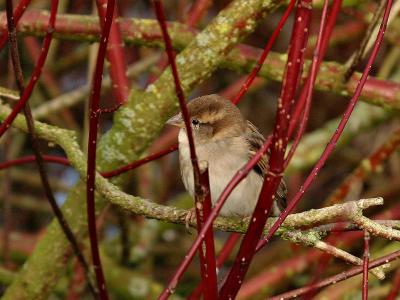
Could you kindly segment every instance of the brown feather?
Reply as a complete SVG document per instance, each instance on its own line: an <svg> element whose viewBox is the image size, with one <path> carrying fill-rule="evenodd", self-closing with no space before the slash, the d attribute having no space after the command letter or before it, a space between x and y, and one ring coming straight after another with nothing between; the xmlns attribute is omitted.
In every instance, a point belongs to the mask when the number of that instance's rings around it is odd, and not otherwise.
<svg viewBox="0 0 400 300"><path fill-rule="evenodd" d="M265 140L264 136L258 132L257 127L247 120L247 128L246 139L249 145L249 159L251 159L262 146L264 144ZM286 185L283 179L282 179L276 193L276 202L278 206L281 211L286 208L286 200L287 190ZM254 171L264 177L268 171L268 165L269 153L265 154L253 168Z"/></svg>

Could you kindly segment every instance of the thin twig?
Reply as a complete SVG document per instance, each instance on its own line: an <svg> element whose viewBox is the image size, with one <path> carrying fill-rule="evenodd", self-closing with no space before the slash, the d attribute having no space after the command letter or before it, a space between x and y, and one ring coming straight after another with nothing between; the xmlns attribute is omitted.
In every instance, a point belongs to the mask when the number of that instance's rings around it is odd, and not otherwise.
<svg viewBox="0 0 400 300"><path fill-rule="evenodd" d="M188 14L187 20L187 24L192 27L198 23L207 11L207 10L211 5L213 1L211 0L197 0L192 6Z"/></svg>
<svg viewBox="0 0 400 300"><path fill-rule="evenodd" d="M65 93L42 104L33 110L33 116L37 119L42 119L52 114L57 113L61 111L65 108L70 107L76 104L85 99L90 91L90 86L85 85L69 92ZM137 76L148 69L158 60L159 56L160 55L156 54L146 58L128 67L127 72L127 76L131 79ZM105 75L103 80L102 87L102 92L106 91L111 88L112 83L109 75ZM8 97L12 96L11 91L7 93ZM20 98L17 95L16 99ZM1 87L0 89L0 96L1 94Z"/></svg>
<svg viewBox="0 0 400 300"><path fill-rule="evenodd" d="M266 60L267 56L279 35L289 16L296 2L295 0L291 0L289 4L281 18L277 26L268 41L266 45L255 66L248 76L245 81L242 85L240 90L232 101L234 104L238 104L243 95L245 94L253 82L260 70Z"/></svg>
<svg viewBox="0 0 400 300"><path fill-rule="evenodd" d="M318 249L337 258L349 263L356 265L363 265L363 260L351 254L332 245L325 242L319 240L318 232L317 234L312 230L304 232L297 230L293 230L287 231L282 235L282 238L290 240L292 242L297 243ZM381 280L385 278L385 274L381 268L378 268L371 271L375 276Z"/></svg>
<svg viewBox="0 0 400 300"><path fill-rule="evenodd" d="M325 200L324 204L327 205L338 203L345 198L354 182L361 181L365 180L366 177L372 173L377 171L382 164L384 162L389 158L391 154L397 150L400 146L400 128L392 132L383 144L376 150L366 158L364 158L352 172L343 181L340 186L336 188L334 192Z"/></svg>
<svg viewBox="0 0 400 300"><path fill-rule="evenodd" d="M326 234L330 232L356 231L361 229L360 228L357 224L355 224L352 221L348 222L339 222L328 224L321 225L313 228L312 230L315 231ZM400 220L372 220L375 221L373 222L381 225L399 230L400 228Z"/></svg>
<svg viewBox="0 0 400 300"><path fill-rule="evenodd" d="M369 257L370 255L369 250L369 246L370 236L367 230L364 233L364 246L363 265L363 279L362 296L362 300L368 300L368 273Z"/></svg>
<svg viewBox="0 0 400 300"><path fill-rule="evenodd" d="M88 227L93 266L95 270L96 278L100 296L100 299L105 300L109 299L107 290L99 252L96 223L95 196L96 166L96 152L98 125L100 115L99 113L100 109L99 104L103 70L109 35L112 22L115 3L115 0L109 0L107 3L107 7L103 22L101 36L93 79L92 92L89 105L89 133L87 151L87 184L86 188L87 212Z"/></svg>
<svg viewBox="0 0 400 300"><path fill-rule="evenodd" d="M391 290L390 291L385 300L394 300L396 299L398 294L399 294L400 288L400 269L398 269L395 274L394 277Z"/></svg>
<svg viewBox="0 0 400 300"><path fill-rule="evenodd" d="M106 178L114 177L143 165L151 161L153 161L168 154L177 150L179 145L175 145L171 147L160 151L156 153L149 155L143 158L114 170L105 172L102 173L102 176Z"/></svg>
<svg viewBox="0 0 400 300"><path fill-rule="evenodd" d="M15 27L18 23L18 22L24 13L26 9L31 1L32 0L21 0L18 4L15 10L13 15ZM1 37L0 38L0 50L4 47L7 42L7 41L9 38L9 33L7 29L8 28L5 28L2 33Z"/></svg>
<svg viewBox="0 0 400 300"><path fill-rule="evenodd" d="M55 8L51 10L51 14L49 20L47 32L43 43L41 55L39 57L35 67L29 80L28 84L25 88L24 84L17 79L17 84L20 92L20 99L14 107L12 111L6 119L0 126L0 138L9 127L17 115L25 106L29 99L34 87L40 76L49 48L51 41L54 28L56 14L55 11L57 9L57 5ZM12 5L11 10L7 8L7 19L9 38L11 45L16 45L16 29L12 12ZM16 74L16 79L19 75L17 73L18 68L15 67L17 63L16 61L19 61L19 55L17 51L11 51L11 55L13 62ZM20 77L22 78L22 70Z"/></svg>
<svg viewBox="0 0 400 300"><path fill-rule="evenodd" d="M232 252L234 247L240 239L241 235L237 233L231 233L227 240L220 251L216 260L216 268L220 268L228 258ZM192 291L192 292L190 296L189 295L188 300L195 300L200 298L203 287L204 288L201 283Z"/></svg>
<svg viewBox="0 0 400 300"><path fill-rule="evenodd" d="M3 212L2 211L3 223L3 231L2 240L3 244L2 251L3 251L2 258L4 262L4 266L7 268L10 267L10 233L12 229L12 213L11 209L12 201L14 195L11 195L12 188L11 181L11 172L7 171L2 177L2 182L1 187L2 189L1 196L3 200L2 206ZM4 155L7 160L11 155L11 151L12 133L10 130L6 135L5 139L6 139L2 149L4 151Z"/></svg>
<svg viewBox="0 0 400 300"><path fill-rule="evenodd" d="M120 24L114 21L118 18L118 8L117 3L113 15L114 20L111 25L109 40L109 43L107 51L107 57L110 63L110 77L113 84L112 85L113 93L116 99L116 106L121 105L126 102L129 95L129 83L126 71L126 60L124 48L124 44L122 42L120 27ZM101 21L104 27L103 21L106 15L106 10L107 0L96 0L97 10Z"/></svg>
<svg viewBox="0 0 400 300"><path fill-rule="evenodd" d="M373 15L373 17L369 25L362 41L359 45L357 49L346 64L348 66L343 78L344 82L348 81L353 74L355 72L356 68L363 58L365 54L366 47L375 29L378 25L387 4L387 0L381 0L378 7L376 12Z"/></svg>
<svg viewBox="0 0 400 300"><path fill-rule="evenodd" d="M12 166L22 165L36 161L36 156L32 155L28 155L30 156L26 156L11 160L10 160L0 163L0 170L6 169ZM67 166L71 165L67 158L62 157L46 155L42 155L42 158L44 162L50 162L60 164Z"/></svg>
<svg viewBox="0 0 400 300"><path fill-rule="evenodd" d="M314 284L314 285L302 288L296 289L267 299L271 300L281 300L290 299L294 298L299 297L311 291L318 290L324 287L347 279L362 273L363 271L363 265L358 267L354 267L349 270L327 278ZM371 269L388 263L399 258L400 256L400 251L397 251L390 254L374 260L369 263L369 269Z"/></svg>

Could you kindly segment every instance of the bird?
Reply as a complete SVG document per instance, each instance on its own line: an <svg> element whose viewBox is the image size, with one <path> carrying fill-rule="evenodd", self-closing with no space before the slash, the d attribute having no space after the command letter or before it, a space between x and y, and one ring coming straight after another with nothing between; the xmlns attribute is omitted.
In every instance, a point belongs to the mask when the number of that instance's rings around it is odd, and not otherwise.
<svg viewBox="0 0 400 300"><path fill-rule="evenodd" d="M266 141L255 125L245 119L236 105L218 94L211 94L196 98L188 102L187 106L190 118L197 158L200 166L208 165L211 200L214 205L226 186L235 174L249 161ZM258 200L264 178L268 171L268 162L269 156L267 152L258 163L254 166L245 179L240 182L230 195L224 204L219 215L226 217L247 217L251 216ZM194 198L194 178L188 138L182 113L178 113L169 119L166 123L180 128L178 136L179 148L179 161L182 180L185 187L189 194ZM274 198L270 216L278 216L286 206L286 197L287 191L285 183L282 179Z"/></svg>

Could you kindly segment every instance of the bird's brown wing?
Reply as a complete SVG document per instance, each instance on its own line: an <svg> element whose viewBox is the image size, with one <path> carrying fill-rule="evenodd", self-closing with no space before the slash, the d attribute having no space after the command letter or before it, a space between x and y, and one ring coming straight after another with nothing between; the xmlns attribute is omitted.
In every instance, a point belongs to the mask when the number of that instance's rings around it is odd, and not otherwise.
<svg viewBox="0 0 400 300"><path fill-rule="evenodd" d="M247 121L247 131L246 138L249 145L249 159L253 157L260 148L261 148L265 141L265 139L262 134L259 133L256 127L249 121ZM286 185L283 179L282 179L276 193L276 202L280 211L284 210L286 207L286 200L287 190ZM254 171L264 177L268 171L268 165L269 153L265 154L253 168Z"/></svg>

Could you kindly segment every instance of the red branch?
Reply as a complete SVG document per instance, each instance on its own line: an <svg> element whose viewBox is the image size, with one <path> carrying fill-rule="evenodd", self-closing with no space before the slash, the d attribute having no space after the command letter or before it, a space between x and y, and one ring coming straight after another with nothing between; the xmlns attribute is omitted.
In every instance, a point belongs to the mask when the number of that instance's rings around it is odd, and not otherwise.
<svg viewBox="0 0 400 300"><path fill-rule="evenodd" d="M88 142L87 165L87 209L88 227L90 242L93 264L95 271L100 298L103 300L108 300L108 295L99 253L96 225L95 198L95 185L96 163L96 150L98 126L100 111L99 106L102 77L106 52L107 48L107 44L111 26L113 19L113 15L115 0L109 0L107 3L107 8L102 29L99 48L97 58L96 65L94 73L92 91L89 106L89 133Z"/></svg>
<svg viewBox="0 0 400 300"><path fill-rule="evenodd" d="M135 161L129 164L114 170L106 172L101 173L103 177L108 178L120 175L121 174L136 168L151 161L155 160L159 158L177 150L178 149L178 145L174 145L174 146L150 155L142 159L138 160Z"/></svg>
<svg viewBox="0 0 400 300"><path fill-rule="evenodd" d="M221 250L216 260L216 268L220 268L228 258L236 244L239 240L241 236L241 234L237 233L231 233ZM203 287L201 284L196 287L188 298L188 300L195 300L200 298Z"/></svg>
<svg viewBox="0 0 400 300"><path fill-rule="evenodd" d="M382 41L393 0L388 0L385 10L384 16L372 51L355 92L335 132L316 165L314 167L305 181L303 185L290 202L288 206L271 228L265 238L259 244L257 248L259 249L268 243L268 242L285 219L293 210L297 204L302 198L319 172L334 149L338 140L339 139L358 100L364 85L367 79L369 72L376 57Z"/></svg>
<svg viewBox="0 0 400 300"><path fill-rule="evenodd" d="M107 57L110 63L110 77L113 83L112 85L113 89L114 96L116 97L117 106L126 102L129 94L129 82L126 71L126 60L120 28L119 24L115 21L118 17L118 8L116 4L113 16L113 22L111 26L109 38L109 42L107 50ZM101 22L104 18L106 14L106 8L107 0L97 0L96 3Z"/></svg>
<svg viewBox="0 0 400 300"><path fill-rule="evenodd" d="M209 7L212 3L212 0L197 0L192 6L189 12L188 13L188 18L186 23L191 27L195 25L199 22L206 12Z"/></svg>
<svg viewBox="0 0 400 300"><path fill-rule="evenodd" d="M369 246L370 236L368 231L364 231L364 247L363 266L363 281L362 296L362 300L368 300L368 283L369 255L370 255L369 250Z"/></svg>
<svg viewBox="0 0 400 300"><path fill-rule="evenodd" d="M295 0L291 0L288 6L280 20L278 24L268 41L268 42L259 58L256 65L248 76L246 80L243 84L240 90L232 101L234 104L238 104L243 95L245 94L254 80L261 68L267 56L275 42L287 20L296 2Z"/></svg>
<svg viewBox="0 0 400 300"><path fill-rule="evenodd" d="M334 1L333 7L331 13L328 18L328 21L326 22L329 1L325 0L322 14L320 27L316 46L313 55L312 65L305 85L302 90L300 97L296 105L292 120L291 119L289 130L289 136L291 136L301 111L303 108L303 115L294 141L285 161L285 168L287 167L296 150L299 143L305 131L311 106L313 89L315 84L316 77L320 67L320 65L326 52L330 37L343 1L341 0Z"/></svg>
<svg viewBox="0 0 400 300"><path fill-rule="evenodd" d="M203 209L199 209L205 204L203 199L204 191L209 194L209 189L208 176L202 178L208 181L201 180L201 176L196 153L189 112L186 103L185 97L180 83L179 76L175 60L175 56L168 30L162 4L160 0L154 0L153 3L158 22L161 29L169 62L171 69L175 85L176 94L178 98L182 114L189 143L191 163L192 163L194 179L195 201L195 207L197 218L197 226L200 232L203 225L200 215L204 213ZM217 298L217 285L215 271L215 265L214 242L212 236L212 228L205 232L206 249L205 253L202 253L203 249L199 249L202 279L203 284L207 284L208 288L204 290L204 298L213 300ZM171 292L171 289L167 289L160 295L160 299L167 299ZM213 270L208 264L209 262L213 267Z"/></svg>
<svg viewBox="0 0 400 300"><path fill-rule="evenodd" d="M35 85L39 78L48 53L49 48L52 38L52 34L54 30L54 26L56 17L56 13L52 13L50 16L46 35L44 39L41 52L32 74L26 87L21 94L20 99L14 107L12 111L1 125L0 130L0 138L4 133L10 126L18 114L25 106L29 99Z"/></svg>
<svg viewBox="0 0 400 300"><path fill-rule="evenodd" d="M0 163L0 170L8 168L12 166L21 165L32 162L34 162L36 159L34 155L29 155L31 156L27 156L12 160L6 161L7 162ZM60 164L67 166L71 164L70 163L67 158L54 156L46 155L42 155L44 161L49 162Z"/></svg>
<svg viewBox="0 0 400 300"><path fill-rule="evenodd" d="M201 286L206 287L205 289L201 289L204 295L204 299L217 299L217 284L216 265L214 241L213 230L211 229L207 231L204 241L204 247L201 248L205 250L204 254L200 249L199 253L201 258L200 263L202 279ZM209 188L202 191L201 200L202 201L196 202L196 209L197 227L199 233L204 225L204 220L208 218L211 212L212 208L211 195ZM209 178L208 168L203 172L201 173L199 179L201 183L202 187L209 187ZM197 207L197 206L202 205L202 207Z"/></svg>
<svg viewBox="0 0 400 300"><path fill-rule="evenodd" d="M103 177L108 178L114 177L126 172L142 166L142 165L155 160L172 152L176 150L179 147L176 145L169 148L135 161L129 164L117 169L110 171L100 173ZM29 156L21 157L17 159L7 161L0 164L0 170L8 168L14 166L26 164L35 161L35 156L31 155ZM67 158L55 156L47 155L43 155L44 161L49 162L60 164L67 166L70 166L70 162Z"/></svg>
<svg viewBox="0 0 400 300"><path fill-rule="evenodd" d="M387 297L386 296L386 300L394 300L396 299L398 294L399 294L400 288L400 269L398 269L395 274L392 287Z"/></svg>
<svg viewBox="0 0 400 300"><path fill-rule="evenodd" d="M282 300L296 298L301 296L312 291L320 289L331 284L339 282L347 279L362 273L364 266L358 266L352 268L349 270L327 278L317 283L312 286L309 286L297 289L269 298L269 300ZM390 254L374 260L369 263L369 269L377 267L390 262L400 257L400 250Z"/></svg>
<svg viewBox="0 0 400 300"><path fill-rule="evenodd" d="M384 161L388 159L388 157L400 147L400 129L396 129L387 139L379 148L362 161L356 169L352 171L352 173L344 179L340 186L331 194L324 204L328 206L336 204L340 201L345 198L349 191L352 185L356 182L364 180L367 176L369 174L377 171ZM366 170L365 166L369 166Z"/></svg>
<svg viewBox="0 0 400 300"><path fill-rule="evenodd" d="M13 14L15 25L19 24L18 23L18 22L24 13L31 0L21 0L18 4ZM0 50L2 49L7 42L8 38L8 30L5 28L2 33L2 35L0 38Z"/></svg>
<svg viewBox="0 0 400 300"><path fill-rule="evenodd" d="M221 289L220 294L220 299L231 299L235 298L246 274L249 266L254 256L258 242L263 232L266 220L270 212L272 206L274 195L280 183L282 176L284 164L284 156L288 140L288 132L291 109L301 75L302 66L304 61L304 50L306 46L308 38L308 31L311 18L311 0L299 1L296 12L285 75L283 82L281 95L278 101L278 107L271 146L271 153L269 161L269 171L265 177L262 189L255 209L252 216L247 233L244 237L234 263Z"/></svg>
<svg viewBox="0 0 400 300"><path fill-rule="evenodd" d="M170 37L168 33L166 22L163 10L161 0L154 0L153 2L158 21L163 34L163 37L165 44L167 54L175 84L176 93L180 106L189 142L190 154L191 159L193 167L195 182L199 183L198 182L200 172L197 160L193 135L190 118L189 112L186 103L185 97L180 82L175 60L175 56Z"/></svg>

